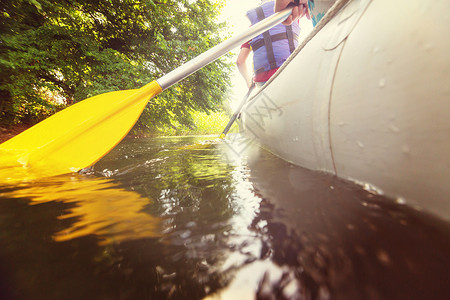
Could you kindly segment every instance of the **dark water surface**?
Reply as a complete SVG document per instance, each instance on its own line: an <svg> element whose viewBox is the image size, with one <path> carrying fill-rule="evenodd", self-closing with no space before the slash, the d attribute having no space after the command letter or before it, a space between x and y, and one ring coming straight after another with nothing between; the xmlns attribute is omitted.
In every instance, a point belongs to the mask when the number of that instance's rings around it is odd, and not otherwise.
<svg viewBox="0 0 450 300"><path fill-rule="evenodd" d="M202 142L205 137L126 140L103 159L86 175L69 175L12 186L0 186L0 299L204 299L411 299L450 299L450 224L411 207L382 197L334 177L293 166L256 147L245 147L227 142Z"/></svg>

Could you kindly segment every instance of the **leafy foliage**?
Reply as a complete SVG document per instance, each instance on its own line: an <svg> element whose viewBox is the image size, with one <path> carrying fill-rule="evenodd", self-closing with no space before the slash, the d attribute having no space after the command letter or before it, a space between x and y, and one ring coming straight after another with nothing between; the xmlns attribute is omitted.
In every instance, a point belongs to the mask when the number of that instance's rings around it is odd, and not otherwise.
<svg viewBox="0 0 450 300"><path fill-rule="evenodd" d="M220 42L225 25L215 22L223 1L201 0L103 0L99 1L77 0L54 1L48 0L0 0L0 109L1 123L6 124L31 121L36 122L59 109L58 101L64 100L62 105L69 105L100 93L111 91L138 88L174 69ZM153 130L174 122L188 126L192 125L191 111L214 111L219 108L228 88L231 65L224 60L219 60L194 74L150 101L134 130L138 131Z"/></svg>

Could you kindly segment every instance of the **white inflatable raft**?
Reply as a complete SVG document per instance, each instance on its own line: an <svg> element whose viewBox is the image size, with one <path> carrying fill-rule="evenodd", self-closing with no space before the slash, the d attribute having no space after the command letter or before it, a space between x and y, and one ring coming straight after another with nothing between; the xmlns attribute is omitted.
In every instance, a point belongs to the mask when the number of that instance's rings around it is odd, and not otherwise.
<svg viewBox="0 0 450 300"><path fill-rule="evenodd" d="M317 26L321 30L303 47L298 49L261 91L244 106L241 115L243 132L269 150L284 159L305 168L332 173L339 177L370 186L392 198L421 208L446 219L450 218L450 0L421 1L415 0L351 0L334 14L325 16ZM316 0L316 5L320 7L321 2Z"/></svg>

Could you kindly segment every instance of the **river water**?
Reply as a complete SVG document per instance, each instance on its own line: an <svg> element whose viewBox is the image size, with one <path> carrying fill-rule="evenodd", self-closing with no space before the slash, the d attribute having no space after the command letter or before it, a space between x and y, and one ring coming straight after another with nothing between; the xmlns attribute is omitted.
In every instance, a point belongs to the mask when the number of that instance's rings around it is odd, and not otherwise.
<svg viewBox="0 0 450 300"><path fill-rule="evenodd" d="M450 224L413 207L384 198L349 182L291 165L233 134L227 141L219 141L206 137L163 138L125 140L91 169L81 174L66 175L34 182L0 187L0 299L283 299L450 299Z"/></svg>

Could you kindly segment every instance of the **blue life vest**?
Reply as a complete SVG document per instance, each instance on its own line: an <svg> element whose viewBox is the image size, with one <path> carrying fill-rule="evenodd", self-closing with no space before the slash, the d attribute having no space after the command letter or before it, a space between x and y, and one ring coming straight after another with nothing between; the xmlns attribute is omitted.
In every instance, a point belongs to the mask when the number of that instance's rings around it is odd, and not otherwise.
<svg viewBox="0 0 450 300"><path fill-rule="evenodd" d="M288 26L280 24L273 27L269 30L257 36L249 41L253 51L253 61L255 74L257 74L280 67L284 61L288 58L298 45L298 37L300 32L300 28L297 21ZM271 15L274 14L274 1L263 3L263 4L247 12L247 16L253 25Z"/></svg>

